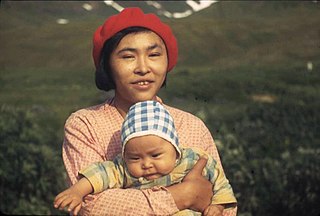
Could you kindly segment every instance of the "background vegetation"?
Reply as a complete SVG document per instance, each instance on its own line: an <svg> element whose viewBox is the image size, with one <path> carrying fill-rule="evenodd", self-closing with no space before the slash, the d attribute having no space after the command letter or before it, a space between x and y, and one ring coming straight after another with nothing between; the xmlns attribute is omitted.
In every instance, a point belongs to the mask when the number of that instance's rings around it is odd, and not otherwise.
<svg viewBox="0 0 320 216"><path fill-rule="evenodd" d="M167 86L159 94L165 102L199 116L211 130L219 150L226 171L239 201L239 215L245 216L258 215L320 215L320 187L320 139L319 135L320 109L320 14L319 2L266 1L250 2L244 1L223 1L184 19L170 20L162 17L173 29L179 41L179 64L168 76ZM113 95L98 91L94 85L94 70L91 55L92 32L110 15L117 12L101 2L90 2L94 7L93 11L86 11L80 6L85 2L24 2L2 1L0 17L1 32L0 81L0 212L8 214L66 214L52 209L52 202L55 195L65 187L65 174L61 156L64 122L71 112L100 102ZM178 2L163 3L167 9L177 8ZM60 18L69 19L69 24L59 26L56 22ZM147 11L155 10L139 3ZM127 6L138 4L134 2L126 2Z"/></svg>

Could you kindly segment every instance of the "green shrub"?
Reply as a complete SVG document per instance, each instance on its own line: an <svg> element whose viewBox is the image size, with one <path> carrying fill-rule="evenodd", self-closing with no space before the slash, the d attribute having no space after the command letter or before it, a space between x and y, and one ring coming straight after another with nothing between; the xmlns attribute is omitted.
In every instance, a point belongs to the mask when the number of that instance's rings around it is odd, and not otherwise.
<svg viewBox="0 0 320 216"><path fill-rule="evenodd" d="M220 124L211 125L212 128L219 128L219 132L216 138L225 169L236 193L239 203L239 214L242 215L309 215L318 216L320 212L318 205L320 201L320 164L319 160L320 150L319 144L320 138L319 129L320 115L318 111L320 108L319 103L316 102L298 105L291 102L293 101L280 101L272 104L260 103L253 103L249 105L245 113L241 116L236 117L228 122L220 122ZM212 115L208 122L214 122Z"/></svg>
<svg viewBox="0 0 320 216"><path fill-rule="evenodd" d="M60 144L62 142L57 137L50 126L55 125L44 121L48 126L44 127L38 121L40 116L33 112L6 106L0 107L0 159L1 163L0 170L0 209L2 213L11 214L52 214L57 213L52 207L53 198L63 186L64 181L62 179L64 172L60 152L54 151L51 142Z"/></svg>

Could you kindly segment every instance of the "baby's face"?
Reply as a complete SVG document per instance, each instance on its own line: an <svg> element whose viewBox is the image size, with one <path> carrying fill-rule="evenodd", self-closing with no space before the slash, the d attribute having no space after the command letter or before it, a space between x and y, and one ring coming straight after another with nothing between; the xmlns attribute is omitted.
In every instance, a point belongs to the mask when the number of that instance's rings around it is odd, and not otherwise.
<svg viewBox="0 0 320 216"><path fill-rule="evenodd" d="M147 136L136 137L129 140L125 146L124 157L128 170L132 176L137 177L135 178L143 177L149 180L155 179L168 174L174 169L177 157L176 151L174 147L171 143L164 139L158 136L154 135L145 135Z"/></svg>

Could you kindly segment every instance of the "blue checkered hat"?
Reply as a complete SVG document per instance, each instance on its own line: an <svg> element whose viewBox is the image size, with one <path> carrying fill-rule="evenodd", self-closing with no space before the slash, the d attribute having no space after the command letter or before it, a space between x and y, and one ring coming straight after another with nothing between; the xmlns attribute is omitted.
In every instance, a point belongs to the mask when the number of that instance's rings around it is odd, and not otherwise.
<svg viewBox="0 0 320 216"><path fill-rule="evenodd" d="M122 125L121 133L122 149L122 153L127 142L132 138L147 135L156 135L170 142L175 148L179 154L179 158L181 156L181 152L178 146L179 142L176 130L174 124L173 119L169 113L159 102L153 101L142 101L144 102L139 102L130 107L128 112Z"/></svg>

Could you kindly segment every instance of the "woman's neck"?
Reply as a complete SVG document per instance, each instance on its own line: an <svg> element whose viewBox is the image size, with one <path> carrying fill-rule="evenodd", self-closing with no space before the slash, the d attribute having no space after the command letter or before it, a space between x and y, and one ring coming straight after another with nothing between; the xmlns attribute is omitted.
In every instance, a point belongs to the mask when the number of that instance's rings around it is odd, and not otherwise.
<svg viewBox="0 0 320 216"><path fill-rule="evenodd" d="M131 105L133 105L133 104L128 102L117 99L117 97L115 97L114 100L114 105L122 117L125 118L126 115Z"/></svg>

